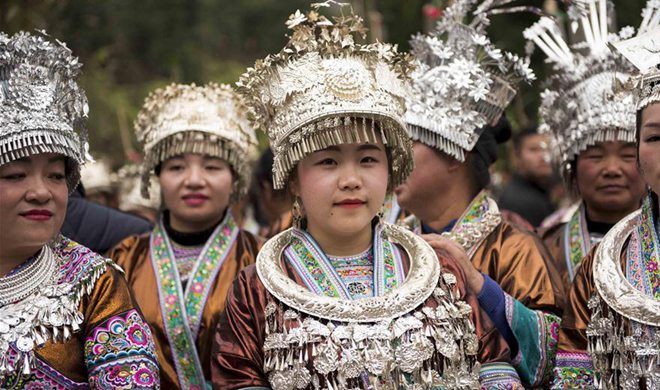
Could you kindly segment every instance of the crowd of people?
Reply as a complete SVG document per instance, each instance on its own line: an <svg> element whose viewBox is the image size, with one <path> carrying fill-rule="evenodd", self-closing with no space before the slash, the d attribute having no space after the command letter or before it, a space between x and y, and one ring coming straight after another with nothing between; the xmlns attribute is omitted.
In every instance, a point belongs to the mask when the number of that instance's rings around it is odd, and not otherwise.
<svg viewBox="0 0 660 390"><path fill-rule="evenodd" d="M90 110L84 90L76 83L82 67L67 45L43 32L0 33L0 388L7 389L375 389L522 389L529 388L660 389L660 1L648 0L639 28L609 31L613 8L604 0L574 1L569 10L572 24L585 41L567 43L562 20L544 16L520 34L545 55L552 68L542 91L538 126L514 131L505 113L520 84L535 80L527 59L497 47L487 35L490 20L506 2L454 0L431 31L413 36L409 54L383 42L365 43L363 21L348 5L329 0L292 14L286 22L289 33L287 46L250 66L235 84L172 84L148 94L134 124L143 160L111 174L106 162L91 159L85 122ZM491 178L500 145L512 139L513 176L505 182ZM257 130L266 133L270 148L257 152Z"/></svg>

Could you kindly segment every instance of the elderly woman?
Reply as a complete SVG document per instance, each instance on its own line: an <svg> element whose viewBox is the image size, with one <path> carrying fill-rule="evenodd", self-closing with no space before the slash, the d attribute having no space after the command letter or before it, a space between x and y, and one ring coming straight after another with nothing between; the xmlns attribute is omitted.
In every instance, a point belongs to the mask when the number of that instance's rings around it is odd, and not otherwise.
<svg viewBox="0 0 660 390"><path fill-rule="evenodd" d="M404 221L412 230L421 235L435 248L450 251L467 277L468 287L478 298L480 306L488 315L516 355L513 366L526 387L540 387L548 382L552 369L562 297L557 288L559 277L539 239L519 226L500 210L487 189L490 182L489 168L497 159L498 144L509 139L510 127L502 114L515 95L517 82L533 80L533 76L526 63L511 52L503 52L489 40L486 29L489 24L481 6L471 12L476 2L458 1L448 8L435 30L428 34L415 36L411 42L414 54L420 65L413 74L412 92L409 96L405 118L413 140L415 168L405 183L395 189L399 205L411 214Z"/></svg>
<svg viewBox="0 0 660 390"><path fill-rule="evenodd" d="M239 85L260 126L267 130L274 154L274 185L276 189L288 188L293 197L294 227L271 238L259 252L256 265L241 271L227 295L227 308L218 325L212 359L212 381L215 389L271 388L275 389L470 388L502 379L498 371L485 369L480 379L477 362L511 361L505 342L489 324L485 324L473 296L466 294L464 276L451 258L438 257L428 244L409 230L386 223L378 216L388 191L403 181L413 168L411 144L403 121L404 105L409 59L387 44L355 45L353 31L363 31L360 18L343 8L336 10L344 16L331 23L319 11L334 1L314 5L306 15L296 11L287 24L293 31L290 43L278 55L270 56L244 75ZM513 388L521 382L507 382Z"/></svg>
<svg viewBox="0 0 660 390"><path fill-rule="evenodd" d="M78 183L87 141L73 130L83 125L87 114L87 101L84 93L75 82L81 66L62 43L21 32L11 37L0 34L0 388L44 388L53 389L90 388L109 389L160 388L159 370L150 330L142 317L120 272L112 262L59 234L66 211L68 194Z"/></svg>
<svg viewBox="0 0 660 390"><path fill-rule="evenodd" d="M138 136L144 147L142 193L148 196L152 173L156 175L160 186L164 210L155 228L149 234L127 238L109 254L125 271L128 282L154 333L162 374L163 387L188 389L203 388L210 379L210 357L213 334L217 319L224 309L225 297L231 282L242 268L254 262L257 250L257 240L249 233L240 229L230 210L230 204L245 192L250 173L247 155L255 140L254 132L247 123L246 110L237 94L229 86L210 83L204 86L174 84L157 90L148 97L136 121Z"/></svg>
<svg viewBox="0 0 660 390"><path fill-rule="evenodd" d="M567 294L581 261L595 244L599 242L614 224L639 207L645 192L645 185L637 168L635 140L635 106L631 93L615 94L615 89L629 78L634 68L627 64L623 57L606 49L606 44L619 38L613 33L590 45L587 41L581 43L580 49L570 50L560 54L544 43L551 37L569 47L556 32L563 30L564 25L552 23L549 18L543 18L525 31L525 36L532 42L536 42L553 63L553 73L544 84L548 86L542 94L542 104L539 112L541 123L539 128L541 132L551 134L554 147L555 160L568 186L580 199L561 220L548 226L540 231L540 235L547 246L561 275L563 293ZM593 8L591 21L599 19ZM606 0L598 0L604 5Z"/></svg>
<svg viewBox="0 0 660 390"><path fill-rule="evenodd" d="M637 113L637 128L636 139L639 170L649 189L641 208L625 217L610 229L599 244L584 258L573 282L566 311L562 319L553 388L646 389L656 389L660 387L660 293L660 226L659 222L660 164L660 59L656 54L660 49L657 38L660 31L658 2L649 1L644 20L655 20L655 25L642 25L639 36L616 44L620 51L643 71L633 79Z"/></svg>

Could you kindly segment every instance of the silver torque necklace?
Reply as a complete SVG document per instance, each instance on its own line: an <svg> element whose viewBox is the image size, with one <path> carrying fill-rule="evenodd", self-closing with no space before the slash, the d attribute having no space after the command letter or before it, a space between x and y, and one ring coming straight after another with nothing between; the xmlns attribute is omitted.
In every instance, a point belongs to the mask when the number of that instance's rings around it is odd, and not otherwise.
<svg viewBox="0 0 660 390"><path fill-rule="evenodd" d="M0 278L0 306L4 306L21 300L29 296L42 287L49 278L53 277L57 263L55 255L52 250L48 245L44 245L36 259L29 264L24 268L13 274Z"/></svg>

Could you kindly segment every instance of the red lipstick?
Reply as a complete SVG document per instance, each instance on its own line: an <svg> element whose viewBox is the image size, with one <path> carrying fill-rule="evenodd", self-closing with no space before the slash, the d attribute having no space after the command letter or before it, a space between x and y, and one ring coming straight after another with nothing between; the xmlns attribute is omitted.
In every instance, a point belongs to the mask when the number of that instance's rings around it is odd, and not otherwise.
<svg viewBox="0 0 660 390"><path fill-rule="evenodd" d="M340 207L347 208L357 208L362 206L366 204L366 202L359 199L346 199L339 202L335 203L335 205Z"/></svg>
<svg viewBox="0 0 660 390"><path fill-rule="evenodd" d="M18 214L30 220L37 221L46 221L52 218L53 214L51 211L43 209L34 209L23 213Z"/></svg>
<svg viewBox="0 0 660 390"><path fill-rule="evenodd" d="M194 193L192 194L188 194L183 196L182 198L185 204L192 207L201 205L209 199L209 197L203 194L198 193Z"/></svg>

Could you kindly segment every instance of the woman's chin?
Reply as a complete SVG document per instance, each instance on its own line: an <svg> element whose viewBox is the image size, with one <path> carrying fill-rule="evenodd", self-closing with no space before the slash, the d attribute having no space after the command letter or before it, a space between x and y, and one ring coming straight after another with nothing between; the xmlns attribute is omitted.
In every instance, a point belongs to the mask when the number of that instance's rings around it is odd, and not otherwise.
<svg viewBox="0 0 660 390"><path fill-rule="evenodd" d="M371 223L374 217L368 218L363 217L361 218L355 218L342 221L334 224L333 228L337 233L338 235L347 236L355 235L360 233L367 229L371 229Z"/></svg>

